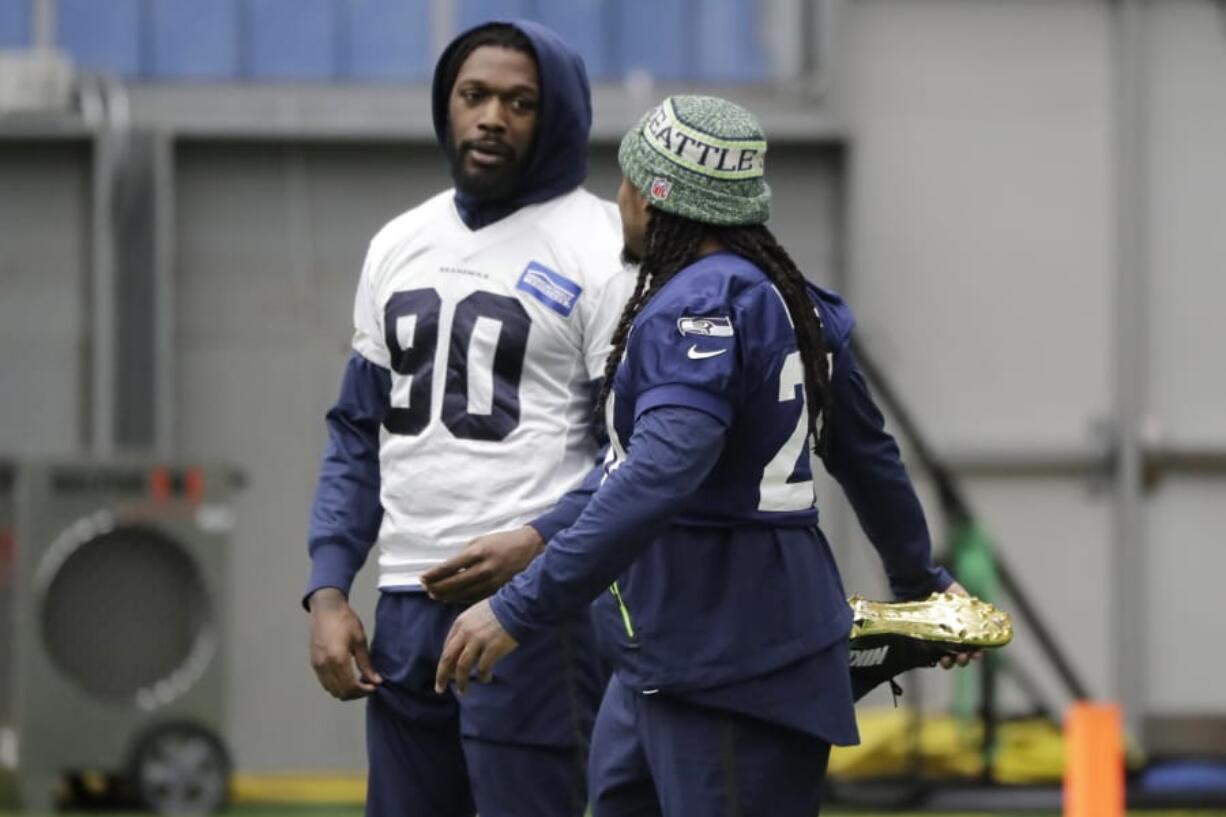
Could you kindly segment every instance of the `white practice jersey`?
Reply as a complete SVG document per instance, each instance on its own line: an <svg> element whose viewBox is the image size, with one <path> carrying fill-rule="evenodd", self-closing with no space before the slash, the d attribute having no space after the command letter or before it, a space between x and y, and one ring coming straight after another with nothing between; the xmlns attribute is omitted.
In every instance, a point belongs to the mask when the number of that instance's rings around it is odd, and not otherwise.
<svg viewBox="0 0 1226 817"><path fill-rule="evenodd" d="M381 434L380 463L383 519L378 541L381 587L417 585L421 572L457 553L472 537L525 524L549 508L593 467L596 443L591 432L592 380L602 377L610 339L634 283L634 273L619 263L622 235L616 206L580 189L546 202L526 207L477 231L470 230L456 213L452 191L446 191L390 222L372 239L356 295L354 349L369 361L391 370L390 409Z"/></svg>

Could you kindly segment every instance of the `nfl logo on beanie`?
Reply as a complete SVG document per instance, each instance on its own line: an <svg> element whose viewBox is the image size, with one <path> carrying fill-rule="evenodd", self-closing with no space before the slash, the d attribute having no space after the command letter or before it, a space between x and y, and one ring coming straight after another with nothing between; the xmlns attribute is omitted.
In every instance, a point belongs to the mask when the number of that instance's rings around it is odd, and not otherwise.
<svg viewBox="0 0 1226 817"><path fill-rule="evenodd" d="M718 225L747 225L764 223L768 218L771 193L765 179L766 139L757 120L747 110L727 100L709 96L686 95L669 97L645 115L621 142L618 158L624 176L655 208L700 222Z"/></svg>

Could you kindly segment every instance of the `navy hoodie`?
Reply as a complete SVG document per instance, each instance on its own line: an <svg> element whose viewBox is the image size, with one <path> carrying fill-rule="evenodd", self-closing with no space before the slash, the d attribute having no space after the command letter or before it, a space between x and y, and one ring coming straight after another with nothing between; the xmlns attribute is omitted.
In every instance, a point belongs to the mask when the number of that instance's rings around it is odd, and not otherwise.
<svg viewBox="0 0 1226 817"><path fill-rule="evenodd" d="M379 428L388 409L391 384L389 371L354 353L344 372L339 398L326 416L328 434L308 530L311 571L303 601L319 587L336 587L347 593L378 534L383 512L380 503ZM581 57L550 29L529 20L506 21L527 36L535 52L540 88L537 130L517 192L506 201L483 202L456 191L456 209L467 226L474 231L497 221L527 205L546 201L571 191L586 180L588 143L592 114L589 83ZM432 111L436 135L443 150L449 151L447 113L451 87L444 87L443 68L459 42L475 28L458 36L439 57L434 76Z"/></svg>

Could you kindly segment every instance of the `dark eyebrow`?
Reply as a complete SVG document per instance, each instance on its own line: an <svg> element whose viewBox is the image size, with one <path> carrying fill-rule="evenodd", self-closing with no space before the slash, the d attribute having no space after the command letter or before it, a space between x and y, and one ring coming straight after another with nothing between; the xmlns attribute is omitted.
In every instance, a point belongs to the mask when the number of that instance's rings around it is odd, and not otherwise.
<svg viewBox="0 0 1226 817"><path fill-rule="evenodd" d="M539 96L539 89L526 84L518 84L505 89L494 88L482 80L474 78L470 78L457 83L457 90L476 90L503 95L521 95Z"/></svg>

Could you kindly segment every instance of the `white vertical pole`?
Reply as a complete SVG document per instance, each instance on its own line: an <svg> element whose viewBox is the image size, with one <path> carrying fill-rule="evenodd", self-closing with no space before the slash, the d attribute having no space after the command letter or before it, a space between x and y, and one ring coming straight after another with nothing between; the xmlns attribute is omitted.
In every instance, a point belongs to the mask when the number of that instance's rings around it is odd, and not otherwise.
<svg viewBox="0 0 1226 817"><path fill-rule="evenodd" d="M33 14L31 22L31 40L35 49L42 51L52 50L55 46L56 38L57 13L56 0L35 0L33 8Z"/></svg>
<svg viewBox="0 0 1226 817"><path fill-rule="evenodd" d="M429 50L428 59L432 61L426 66L428 74L434 67L433 61L441 54L444 49L457 34L456 7L456 0L430 0L429 6L430 14L430 27Z"/></svg>
<svg viewBox="0 0 1226 817"><path fill-rule="evenodd" d="M1123 706L1131 734L1139 735L1140 720L1147 703L1150 652L1146 645L1148 628L1147 536L1144 503L1142 431L1148 398L1149 323L1147 317L1149 265L1148 251L1149 111L1147 44L1149 0L1117 0L1113 5L1115 68L1116 285L1115 366L1118 461L1116 474L1115 549L1112 613L1115 674L1118 697Z"/></svg>

